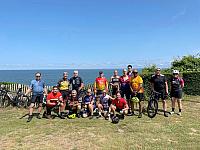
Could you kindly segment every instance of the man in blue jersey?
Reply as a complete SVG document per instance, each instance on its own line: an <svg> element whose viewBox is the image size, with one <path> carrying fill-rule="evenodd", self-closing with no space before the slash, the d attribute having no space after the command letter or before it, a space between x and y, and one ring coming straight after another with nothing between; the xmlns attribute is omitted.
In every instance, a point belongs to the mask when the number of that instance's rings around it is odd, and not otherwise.
<svg viewBox="0 0 200 150"><path fill-rule="evenodd" d="M31 91L32 93L32 95L31 104L29 108L29 116L27 122L30 122L32 120L33 116L32 113L33 115L33 108L36 102L40 103L39 104L37 118L40 119L41 119L40 115L42 108L43 99L44 95L47 95L47 90L45 86L45 84L43 80L41 80L41 73L37 72L35 75L35 77L36 79L31 81L31 84L25 95L28 95Z"/></svg>

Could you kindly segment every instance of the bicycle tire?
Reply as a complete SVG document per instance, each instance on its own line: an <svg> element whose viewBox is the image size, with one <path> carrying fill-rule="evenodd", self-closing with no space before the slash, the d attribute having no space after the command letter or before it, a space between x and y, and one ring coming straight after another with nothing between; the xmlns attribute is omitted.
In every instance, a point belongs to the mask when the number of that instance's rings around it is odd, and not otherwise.
<svg viewBox="0 0 200 150"><path fill-rule="evenodd" d="M150 118L154 118L156 115L158 111L158 101L154 99L152 100L150 100L148 104L147 111L148 117Z"/></svg>

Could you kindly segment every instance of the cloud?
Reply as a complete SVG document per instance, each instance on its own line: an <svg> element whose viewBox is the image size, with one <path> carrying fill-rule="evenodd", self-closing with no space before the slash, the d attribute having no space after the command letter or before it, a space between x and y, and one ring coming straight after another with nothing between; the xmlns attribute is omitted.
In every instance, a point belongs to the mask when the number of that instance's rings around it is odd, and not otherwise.
<svg viewBox="0 0 200 150"><path fill-rule="evenodd" d="M185 9L181 11L180 11L173 16L172 15L172 19L170 20L174 21L178 19L186 14L186 9Z"/></svg>

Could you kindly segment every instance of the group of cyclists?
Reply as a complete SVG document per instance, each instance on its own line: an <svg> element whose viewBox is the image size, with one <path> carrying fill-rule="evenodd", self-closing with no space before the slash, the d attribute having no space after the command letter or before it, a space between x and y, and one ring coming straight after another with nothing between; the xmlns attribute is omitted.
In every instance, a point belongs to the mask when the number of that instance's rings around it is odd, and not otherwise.
<svg viewBox="0 0 200 150"><path fill-rule="evenodd" d="M41 120L41 113L43 104L44 96L46 97L46 103L45 110L43 116L48 119L52 118L51 114L56 106L58 115L61 119L65 119L66 115L68 118L81 117L89 117L89 119L94 119L94 110L97 114L97 118L101 118L105 117L105 119L115 118L119 113L121 119L124 119L125 115L131 116L135 114L134 110L135 100L137 100L139 107L139 113L138 118L142 118L144 103L144 94L143 79L139 74L137 69L133 69L131 65L127 65L127 69L123 69L123 75L119 77L117 69L115 70L112 77L108 81L104 76L103 71L100 71L98 76L95 80L93 89L87 89L86 94L82 97L80 97L81 90L83 90L84 86L82 78L78 76L78 71L73 71L73 76L69 80L67 71L63 73L63 78L58 81L57 85L53 86L52 91L48 92L45 86L45 82L41 78L41 73L37 72L35 75L35 80L32 80L29 89L26 91L25 96L32 92L32 96L31 103L29 109L29 116L27 122L31 121L33 117L33 109L36 102L40 103L39 104L37 118ZM157 68L154 75L150 79L151 86L151 90L160 93L159 95L162 100L163 106L164 116L168 118L167 106L166 99L168 95L168 85L167 80L165 76L161 74L161 69ZM177 100L179 109L178 115L181 115L182 107L181 98L182 100L182 90L184 86L184 81L179 75L179 71L174 69L172 79L170 80L171 84L171 90L172 110L169 114L174 114L175 110L175 103ZM113 91L110 94L109 90L109 85Z"/></svg>

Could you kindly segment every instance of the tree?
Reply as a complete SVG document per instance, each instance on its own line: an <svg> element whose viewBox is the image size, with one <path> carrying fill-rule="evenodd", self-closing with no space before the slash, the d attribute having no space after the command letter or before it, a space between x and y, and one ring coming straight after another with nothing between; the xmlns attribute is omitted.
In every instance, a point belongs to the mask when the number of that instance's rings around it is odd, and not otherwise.
<svg viewBox="0 0 200 150"><path fill-rule="evenodd" d="M182 58L178 58L176 59L172 62L172 66L171 69L177 69L183 72L184 71L199 71L200 67L200 54L195 55L183 56Z"/></svg>

